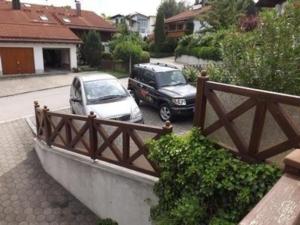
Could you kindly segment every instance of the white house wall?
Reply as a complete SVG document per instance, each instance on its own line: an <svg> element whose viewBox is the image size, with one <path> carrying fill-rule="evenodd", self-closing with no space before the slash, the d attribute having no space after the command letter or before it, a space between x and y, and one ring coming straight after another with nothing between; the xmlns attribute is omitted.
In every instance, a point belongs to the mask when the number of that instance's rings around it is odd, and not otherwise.
<svg viewBox="0 0 300 225"><path fill-rule="evenodd" d="M0 43L0 47L23 48L33 48L34 55L34 59L35 73L39 74L44 73L44 63L43 52L43 48L48 48L55 49L55 48L59 49L61 48L66 49L70 49L70 65L71 69L73 68L77 68L77 51L76 44L61 44L41 43ZM0 75L2 74L2 70L1 59L0 62Z"/></svg>

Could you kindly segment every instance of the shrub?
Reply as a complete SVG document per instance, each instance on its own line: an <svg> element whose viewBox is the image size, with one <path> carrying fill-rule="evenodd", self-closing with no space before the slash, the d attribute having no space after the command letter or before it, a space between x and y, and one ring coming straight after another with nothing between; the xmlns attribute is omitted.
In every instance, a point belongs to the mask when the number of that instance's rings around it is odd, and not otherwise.
<svg viewBox="0 0 300 225"><path fill-rule="evenodd" d="M108 60L112 60L113 59L113 55L110 53L106 52L102 54L102 59Z"/></svg>
<svg viewBox="0 0 300 225"><path fill-rule="evenodd" d="M146 63L150 61L150 56L149 52L143 51L140 57L139 62L136 63Z"/></svg>
<svg viewBox="0 0 300 225"><path fill-rule="evenodd" d="M125 62L129 62L129 59L132 58L132 62L138 62L140 59L143 53L141 46L135 43L128 41L123 41L116 45L115 50L114 48L113 54L115 59L120 59L124 61Z"/></svg>
<svg viewBox="0 0 300 225"><path fill-rule="evenodd" d="M217 148L214 144L201 135L196 128L191 133L186 136L167 135L156 141L149 142L150 152L150 158L161 168L161 173L160 180L155 184L154 191L159 199L159 204L151 209L151 217L155 224L160 225L228 225L237 224L267 192L279 178L281 174L280 170L273 166L264 164L250 165L235 158L226 150Z"/></svg>
<svg viewBox="0 0 300 225"><path fill-rule="evenodd" d="M278 16L275 10L261 13L261 18L262 24L255 31L246 33L234 31L223 40L221 49L223 61L222 65L217 65L211 66L209 73L211 78L216 81L225 82L238 85L267 90L272 91L300 95L300 37L300 8L295 7L291 2L283 15Z"/></svg>
<svg viewBox="0 0 300 225"><path fill-rule="evenodd" d="M193 66L185 66L183 69L183 73L186 79L190 82L195 83L197 80L197 78L200 72L199 69Z"/></svg>
<svg viewBox="0 0 300 225"><path fill-rule="evenodd" d="M110 219L101 219L98 221L98 225L118 225L118 223Z"/></svg>
<svg viewBox="0 0 300 225"><path fill-rule="evenodd" d="M182 38L178 43L178 45L175 51L176 57L183 55L186 55L195 56L195 57L209 60L213 60L217 61L221 60L220 40L224 39L225 35L226 35L226 31L219 31L215 33L207 33L204 35L195 34L191 35L188 35Z"/></svg>

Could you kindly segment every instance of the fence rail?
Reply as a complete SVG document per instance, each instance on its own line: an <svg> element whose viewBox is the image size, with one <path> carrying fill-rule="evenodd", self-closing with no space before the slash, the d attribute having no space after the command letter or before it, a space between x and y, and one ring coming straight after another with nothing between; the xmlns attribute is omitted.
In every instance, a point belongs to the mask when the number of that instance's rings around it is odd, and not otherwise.
<svg viewBox="0 0 300 225"><path fill-rule="evenodd" d="M164 127L158 127L139 124L135 124L111 120L97 119L92 111L89 116L82 116L50 112L47 107L41 108L37 102L35 102L35 110L37 134L38 138L45 141L50 146L54 146L80 154L91 157L93 160L98 159L124 167L151 175L158 176L160 171L155 164L148 158L148 149L146 144L148 140L157 139L164 135L171 133L172 129L170 122L167 122Z"/></svg>
<svg viewBox="0 0 300 225"><path fill-rule="evenodd" d="M197 82L197 91L196 106L194 118L194 126L199 127L204 135L210 137L223 146L229 149L248 160L255 161L262 161L278 155L294 148L298 148L300 144L300 97L289 95L254 89L219 83L210 81L205 71L203 71Z"/></svg>

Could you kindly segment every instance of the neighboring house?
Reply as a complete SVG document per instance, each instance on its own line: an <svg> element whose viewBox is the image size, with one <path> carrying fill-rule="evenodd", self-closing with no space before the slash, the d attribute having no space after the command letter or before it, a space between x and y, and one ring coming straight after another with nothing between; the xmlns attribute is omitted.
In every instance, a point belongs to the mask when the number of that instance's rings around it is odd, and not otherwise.
<svg viewBox="0 0 300 225"><path fill-rule="evenodd" d="M135 13L128 16L127 17L131 20L137 22L133 24L135 25L134 30L139 33L142 37L145 37L149 35L149 20L148 16L139 13Z"/></svg>
<svg viewBox="0 0 300 225"><path fill-rule="evenodd" d="M26 74L43 73L48 71L59 70L57 71L65 70L69 71L74 68L77 68L77 47L82 43L81 39L82 35L90 30L95 30L99 32L103 41L108 41L111 37L115 30L114 26L104 20L93 12L81 10L80 3L76 2L76 10L69 7L59 7L22 3L18 0L14 0L11 2L0 0L0 74L8 75L9 74Z"/></svg>
<svg viewBox="0 0 300 225"><path fill-rule="evenodd" d="M116 15L111 17L111 21L117 26L122 23L126 23L127 26L130 31L139 33L142 36L140 37L145 37L152 33L154 28L155 27L151 27L151 25L155 25L155 17L151 16L149 17L139 13L136 13L125 16L120 14L118 14ZM154 24L153 22L154 20Z"/></svg>
<svg viewBox="0 0 300 225"><path fill-rule="evenodd" d="M168 38L179 38L183 36L188 33L197 33L201 31L204 27L201 23L197 18L198 17L202 14L206 13L210 8L210 6L195 5L192 9L191 9L178 14L165 20L165 30Z"/></svg>
<svg viewBox="0 0 300 225"><path fill-rule="evenodd" d="M153 34L154 32L154 30L156 22L156 16L150 16L148 17L149 21L148 26L148 31L149 35Z"/></svg>

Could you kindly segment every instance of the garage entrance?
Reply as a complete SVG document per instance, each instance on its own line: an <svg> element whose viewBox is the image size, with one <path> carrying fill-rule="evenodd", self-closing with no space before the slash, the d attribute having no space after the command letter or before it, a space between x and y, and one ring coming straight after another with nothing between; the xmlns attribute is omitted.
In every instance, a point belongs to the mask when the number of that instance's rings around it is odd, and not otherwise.
<svg viewBox="0 0 300 225"><path fill-rule="evenodd" d="M43 49L44 69L44 70L48 72L51 71L69 71L71 70L70 65L70 49L50 49L46 48L44 49Z"/></svg>
<svg viewBox="0 0 300 225"><path fill-rule="evenodd" d="M19 48L1 47L0 49L0 53L2 65L3 74L5 75L16 74L30 74L35 73L34 62L33 52L33 48Z"/></svg>

